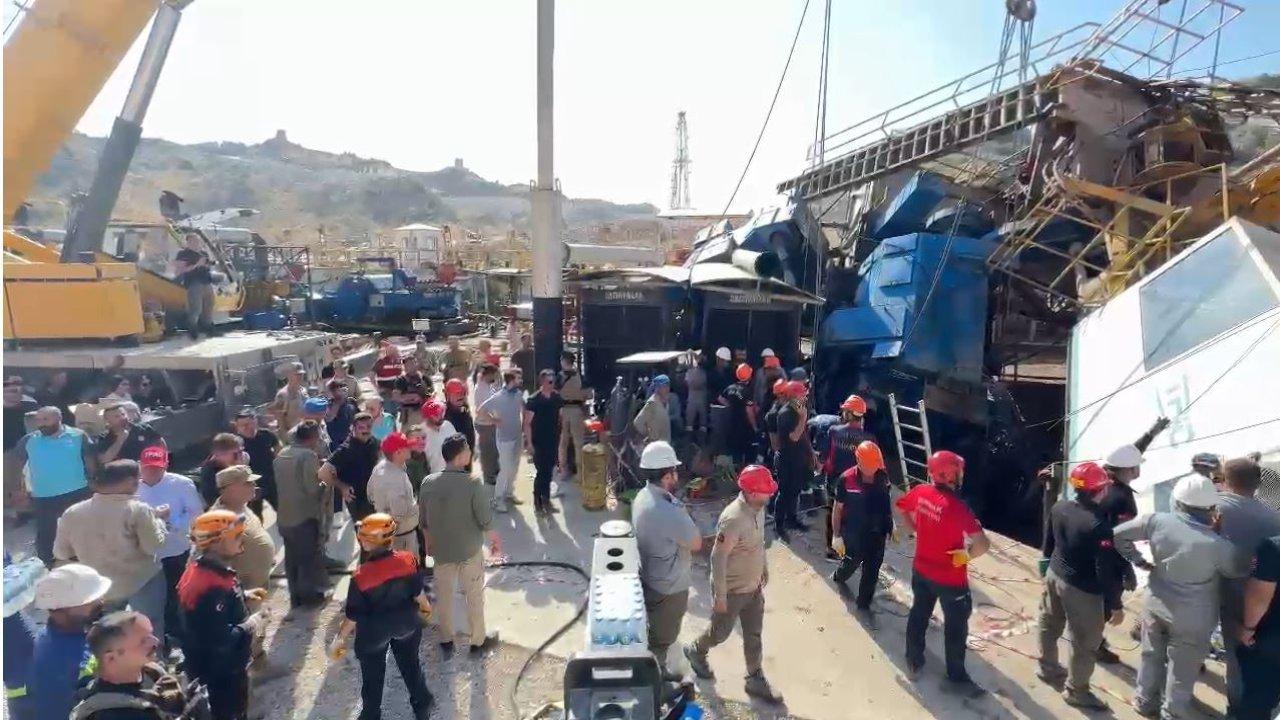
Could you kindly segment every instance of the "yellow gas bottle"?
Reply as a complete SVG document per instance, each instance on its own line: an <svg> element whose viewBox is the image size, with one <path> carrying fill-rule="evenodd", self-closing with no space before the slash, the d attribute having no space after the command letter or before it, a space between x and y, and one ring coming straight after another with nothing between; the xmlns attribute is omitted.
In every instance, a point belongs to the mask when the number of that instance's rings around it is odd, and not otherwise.
<svg viewBox="0 0 1280 720"><path fill-rule="evenodd" d="M585 443L582 449L582 466L579 470L579 475L583 508L590 511L598 511L606 509L607 494L606 487L607 448L599 442Z"/></svg>

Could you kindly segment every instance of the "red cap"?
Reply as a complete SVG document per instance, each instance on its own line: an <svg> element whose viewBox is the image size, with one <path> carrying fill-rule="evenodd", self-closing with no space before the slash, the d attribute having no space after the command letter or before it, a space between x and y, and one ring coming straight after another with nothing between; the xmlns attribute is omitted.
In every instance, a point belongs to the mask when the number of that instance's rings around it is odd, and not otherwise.
<svg viewBox="0 0 1280 720"><path fill-rule="evenodd" d="M456 378L447 380L444 386L444 390L447 397L460 397L465 396L467 391L465 382Z"/></svg>
<svg viewBox="0 0 1280 720"><path fill-rule="evenodd" d="M601 419L594 417L584 420L584 426L587 431L598 433L605 430L605 424Z"/></svg>
<svg viewBox="0 0 1280 720"><path fill-rule="evenodd" d="M749 365L743 363L738 366L735 371L735 377L740 382L745 382L751 379L753 371Z"/></svg>
<svg viewBox="0 0 1280 720"><path fill-rule="evenodd" d="M446 410L444 405L437 400L432 399L423 404L422 409L423 417L434 422L439 422L444 418Z"/></svg>
<svg viewBox="0 0 1280 720"><path fill-rule="evenodd" d="M406 449L410 450L417 449L418 443L400 432L392 432L383 439L381 443L381 449L384 454L389 457L395 453Z"/></svg>
<svg viewBox="0 0 1280 720"><path fill-rule="evenodd" d="M791 398L807 396L808 390L806 383L796 380L798 381L789 381L787 384L787 393Z"/></svg>
<svg viewBox="0 0 1280 720"><path fill-rule="evenodd" d="M788 390L788 382L784 379L777 379L772 386L772 392L775 397L786 397Z"/></svg>
<svg viewBox="0 0 1280 720"><path fill-rule="evenodd" d="M769 469L760 465L750 465L742 469L738 477L739 488L745 492L772 495L778 490L778 485Z"/></svg>
<svg viewBox="0 0 1280 720"><path fill-rule="evenodd" d="M1079 491L1092 494L1104 489L1111 484L1111 479L1107 472L1095 462L1084 462L1072 469L1069 475L1069 481L1072 487Z"/></svg>
<svg viewBox="0 0 1280 720"><path fill-rule="evenodd" d="M840 406L841 411L847 411L859 417L867 415L867 406L865 400L856 394L848 397Z"/></svg>
<svg viewBox="0 0 1280 720"><path fill-rule="evenodd" d="M946 450L940 450L931 455L927 463L927 468L930 478L935 484L954 485L959 481L963 474L965 462L963 458L956 453Z"/></svg>
<svg viewBox="0 0 1280 720"><path fill-rule="evenodd" d="M167 449L162 446L152 446L144 449L140 456L140 465L148 467L168 468L169 460Z"/></svg>
<svg viewBox="0 0 1280 720"><path fill-rule="evenodd" d="M781 362L779 358L774 356L763 357L763 366L766 368L781 368Z"/></svg>

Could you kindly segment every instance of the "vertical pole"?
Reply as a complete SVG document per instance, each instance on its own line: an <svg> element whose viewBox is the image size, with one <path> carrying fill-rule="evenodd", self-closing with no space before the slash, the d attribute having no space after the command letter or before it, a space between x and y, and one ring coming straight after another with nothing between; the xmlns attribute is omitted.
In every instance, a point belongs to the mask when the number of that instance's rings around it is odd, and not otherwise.
<svg viewBox="0 0 1280 720"><path fill-rule="evenodd" d="M553 112L554 106L553 77L555 0L537 0L537 182L532 190L533 310L535 359L537 370L558 368L562 342L563 307L562 302L562 256L558 235L559 222L558 193L555 185L553 156Z"/></svg>

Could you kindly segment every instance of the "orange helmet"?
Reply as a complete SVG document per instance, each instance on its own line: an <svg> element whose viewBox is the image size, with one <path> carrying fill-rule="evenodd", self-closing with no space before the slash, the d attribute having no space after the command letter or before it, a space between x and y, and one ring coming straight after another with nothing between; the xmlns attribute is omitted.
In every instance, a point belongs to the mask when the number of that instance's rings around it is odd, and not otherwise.
<svg viewBox="0 0 1280 720"><path fill-rule="evenodd" d="M437 400L432 399L426 402L422 407L422 413L425 418L433 422L440 422L445 416L445 406Z"/></svg>
<svg viewBox="0 0 1280 720"><path fill-rule="evenodd" d="M1069 474L1069 481L1072 487L1081 492L1092 494L1104 489L1111 484L1111 478L1101 466L1094 462L1084 462L1073 468Z"/></svg>
<svg viewBox="0 0 1280 720"><path fill-rule="evenodd" d="M772 392L775 398L783 398L787 396L788 390L788 382L784 379L777 379L772 386Z"/></svg>
<svg viewBox="0 0 1280 720"><path fill-rule="evenodd" d="M864 441L857 446L855 450L856 461L859 468L868 471L873 472L886 469L882 452L878 445L872 441Z"/></svg>
<svg viewBox="0 0 1280 720"><path fill-rule="evenodd" d="M383 513L374 513L367 516L356 524L357 532L357 537L361 540L385 545L390 544L397 528L397 523L390 515Z"/></svg>
<svg viewBox="0 0 1280 720"><path fill-rule="evenodd" d="M771 356L763 358L763 366L766 368L781 368L781 363L780 359L775 356Z"/></svg>
<svg viewBox="0 0 1280 720"><path fill-rule="evenodd" d="M954 452L946 450L941 450L932 454L927 461L927 468L930 479L937 485L957 485L963 476L965 462L963 458Z"/></svg>
<svg viewBox="0 0 1280 720"><path fill-rule="evenodd" d="M444 385L444 389L446 397L453 398L461 397L465 396L467 391L465 382L456 378L448 380Z"/></svg>
<svg viewBox="0 0 1280 720"><path fill-rule="evenodd" d="M858 417L866 416L867 406L865 400L856 394L852 394L840 406L840 410L848 412Z"/></svg>
<svg viewBox="0 0 1280 720"><path fill-rule="evenodd" d="M778 489L778 485L769 469L760 465L748 465L738 475L738 485L742 491L752 493L773 495Z"/></svg>
<svg viewBox="0 0 1280 720"><path fill-rule="evenodd" d="M738 366L735 371L735 377L740 382L746 382L750 380L754 371L748 364L744 363Z"/></svg>
<svg viewBox="0 0 1280 720"><path fill-rule="evenodd" d="M204 549L209 547L226 537L234 537L243 533L245 520L244 516L229 510L219 509L206 512L196 517L192 522L189 533L189 537L197 549Z"/></svg>
<svg viewBox="0 0 1280 720"><path fill-rule="evenodd" d="M802 381L795 380L787 382L787 395L794 398L799 398L807 396L808 392L808 385Z"/></svg>
<svg viewBox="0 0 1280 720"><path fill-rule="evenodd" d="M584 420L584 426L587 432L598 433L605 431L605 425L603 421L595 416Z"/></svg>

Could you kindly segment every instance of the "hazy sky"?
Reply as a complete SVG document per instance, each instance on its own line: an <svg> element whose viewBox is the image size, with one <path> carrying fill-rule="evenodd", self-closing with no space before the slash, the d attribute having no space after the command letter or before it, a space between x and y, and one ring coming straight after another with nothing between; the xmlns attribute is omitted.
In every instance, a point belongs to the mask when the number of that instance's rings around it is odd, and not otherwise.
<svg viewBox="0 0 1280 720"><path fill-rule="evenodd" d="M433 171L460 157L479 175L504 182L526 182L535 174L535 0L341 0L195 0L186 12L146 121L144 135L186 143L219 140L258 142L285 128L291 140L309 147L384 159L402 168ZM677 110L688 112L694 205L712 212L722 209L750 151L781 70L804 0L561 0L557 5L556 76L556 170L566 194L666 205ZM994 60L1004 16L1002 0L835 0L833 7L828 128L832 131ZM771 199L774 185L803 167L813 135L823 0L811 0L805 27L777 109L735 206L744 209ZM1240 0L1248 12L1229 27L1220 53L1223 61L1279 49L1280 1ZM1035 30L1039 39L1087 20L1104 21L1124 0L1042 0ZM81 121L81 132L105 135L122 103L142 43L141 38ZM1280 54L1222 68L1229 78L1280 68ZM1206 65L1195 53L1183 67ZM1206 0L1189 0L1193 11Z"/></svg>

